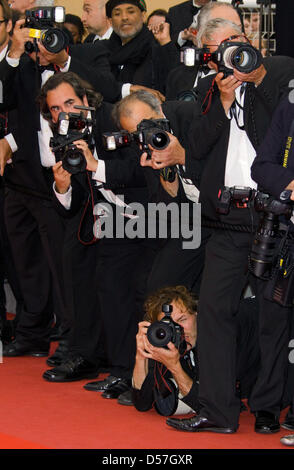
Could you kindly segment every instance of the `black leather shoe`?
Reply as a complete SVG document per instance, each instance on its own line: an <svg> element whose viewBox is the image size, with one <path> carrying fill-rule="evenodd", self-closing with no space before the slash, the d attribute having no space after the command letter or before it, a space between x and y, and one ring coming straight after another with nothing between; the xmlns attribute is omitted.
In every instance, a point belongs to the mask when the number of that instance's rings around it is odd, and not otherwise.
<svg viewBox="0 0 294 470"><path fill-rule="evenodd" d="M168 425L182 431L195 432L202 432L206 431L218 433L232 434L237 430L232 428L226 427L220 427L216 425L210 421L205 417L198 415L186 419L169 418L165 421Z"/></svg>
<svg viewBox="0 0 294 470"><path fill-rule="evenodd" d="M68 357L69 351L68 342L66 341L60 341L58 346L54 353L47 359L46 363L50 366L52 366L52 367L61 365Z"/></svg>
<svg viewBox="0 0 294 470"><path fill-rule="evenodd" d="M293 431L294 429L294 417L292 416L288 416L288 414L287 413L285 420L282 424L282 428Z"/></svg>
<svg viewBox="0 0 294 470"><path fill-rule="evenodd" d="M122 393L128 391L130 388L130 382L125 379L121 379L121 380L110 387L102 393L102 398L114 399L118 398Z"/></svg>
<svg viewBox="0 0 294 470"><path fill-rule="evenodd" d="M254 413L256 417L255 424L255 432L260 433L267 434L279 432L280 429L279 418L272 413L267 411L259 411Z"/></svg>
<svg viewBox="0 0 294 470"><path fill-rule="evenodd" d="M30 356L37 357L43 357L48 356L49 350L49 346L45 346L39 347L32 345L25 345L20 343L15 340L14 341L6 345L4 345L3 350L3 356L6 357Z"/></svg>
<svg viewBox="0 0 294 470"><path fill-rule="evenodd" d="M91 382L84 385L84 389L91 391L101 391L103 392L122 380L124 379L110 375L106 378L106 379L98 381Z"/></svg>
<svg viewBox="0 0 294 470"><path fill-rule="evenodd" d="M117 401L119 404L129 406L133 406L132 391L131 389L128 390L120 394Z"/></svg>
<svg viewBox="0 0 294 470"><path fill-rule="evenodd" d="M99 367L90 363L81 356L76 356L68 359L60 365L52 369L48 370L43 374L43 378L48 381L53 382L68 382L97 377L99 373Z"/></svg>

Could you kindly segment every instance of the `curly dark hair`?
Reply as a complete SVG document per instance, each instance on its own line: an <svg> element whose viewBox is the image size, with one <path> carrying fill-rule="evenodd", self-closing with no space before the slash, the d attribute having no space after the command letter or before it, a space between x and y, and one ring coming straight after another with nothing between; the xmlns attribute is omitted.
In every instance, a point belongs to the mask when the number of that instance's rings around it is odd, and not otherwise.
<svg viewBox="0 0 294 470"><path fill-rule="evenodd" d="M186 287L182 285L167 287L162 288L151 294L147 298L144 304L145 315L144 319L152 323L158 319L158 315L161 313L163 304L168 304L173 301L181 303L187 310L191 315L195 314L197 311L198 300L196 299L195 295L190 292Z"/></svg>
<svg viewBox="0 0 294 470"><path fill-rule="evenodd" d="M94 90L92 86L73 72L66 72L64 73L58 73L49 78L43 86L37 99L40 106L40 110L43 117L49 121L51 120L51 114L47 104L47 96L48 92L54 90L63 83L66 83L72 86L77 96L82 100L86 94L88 101L90 107L99 108L103 100L102 95Z"/></svg>

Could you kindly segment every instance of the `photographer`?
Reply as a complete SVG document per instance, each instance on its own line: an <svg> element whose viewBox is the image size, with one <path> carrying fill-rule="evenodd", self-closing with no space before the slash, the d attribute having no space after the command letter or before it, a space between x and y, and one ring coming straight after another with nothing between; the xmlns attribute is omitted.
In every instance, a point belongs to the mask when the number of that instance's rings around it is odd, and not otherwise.
<svg viewBox="0 0 294 470"><path fill-rule="evenodd" d="M201 229L199 221L192 218L194 205L198 203L199 187L202 169L197 163L187 172L185 166L185 149L188 145L187 129L194 117L195 107L193 103L181 102L165 102L161 104L153 95L145 91L141 90L130 95L116 104L113 113L116 122L121 128L130 132L134 132L143 119L168 119L171 129L168 133L169 141L168 145L162 149L156 149L149 145L149 152L143 151L140 160L141 165L145 168L144 172L146 179L149 193L148 198L151 203L164 203L167 208L171 204L177 204L179 208L189 207L189 220L185 220L185 227L194 234L201 232L201 245L193 249L183 249L183 231L176 237L171 237L171 230L175 226L168 226L168 237L159 240L160 245L149 276L147 286L147 292L150 293L166 285L176 285L181 283L194 292L198 293L203 269L205 245L210 233L208 229ZM165 159L166 154L169 158L167 166L171 168L174 173L174 181L169 181L165 176L164 172L159 169L164 166L160 162ZM181 213L173 224L181 227Z"/></svg>
<svg viewBox="0 0 294 470"><path fill-rule="evenodd" d="M14 29L8 54L0 64L1 75L3 82L3 102L0 108L4 110L10 109L8 122L14 138L13 145L5 140L5 152L1 153L1 168L6 186L5 213L8 234L10 239L21 289L24 293L24 307L14 342L5 347L3 353L7 356L15 356L29 354L45 356L49 352L51 328L53 320L53 310L57 318L57 322L65 334L69 329L66 306L63 299L64 285L62 259L62 248L64 233L64 222L55 211L52 201L52 190L53 174L51 169L56 160L49 147L50 129L45 120L41 118L36 99L41 85L52 75L60 71L74 70L80 75L88 78L98 74L93 72L92 64L101 59L100 53L90 55L81 61L74 56L79 46L73 46L71 56L64 48L56 53L49 51L39 41L35 42L30 36L30 29L24 26L26 19L17 21ZM34 46L34 51L30 53L25 52L27 43ZM26 275L30 266L30 276ZM7 163L11 157L12 164ZM30 119L26 118L29 112Z"/></svg>
<svg viewBox="0 0 294 470"><path fill-rule="evenodd" d="M198 136L190 140L193 158L205 162L200 189L203 216L219 228L213 231L206 248L206 255L199 300L199 337L198 344L200 371L199 399L201 410L199 415L187 420L168 419L168 424L178 429L193 432L204 431L208 428L214 432L233 433L238 430L239 405L233 392L236 378L236 316L243 291L248 281L248 257L250 252L260 214L254 210L252 197L255 193L256 185L250 175L250 168L259 145L264 138L274 110L282 96L287 92L288 84L294 73L293 59L282 57L269 57L255 63L251 71L240 72L238 64L224 63L224 52L218 58L214 56L208 64L218 72L216 76L201 80L197 88L203 114L197 122L191 123L190 136ZM249 405L255 416L255 431L261 433L271 433L279 431L279 417L284 386L289 328L288 320L289 310L264 298L263 293L267 282L249 276L250 283L259 303L259 345L261 356L261 365L257 379L249 398ZM216 19L206 23L197 36L202 45L206 44L210 53L238 45L246 48L249 57L259 56L256 50L252 50L238 26L226 20ZM228 204L224 210L224 191L229 193ZM244 189L244 194L238 197L238 188ZM187 170L191 162L186 158Z"/></svg>
<svg viewBox="0 0 294 470"><path fill-rule="evenodd" d="M198 358L197 351L197 301L185 286L179 286L165 287L148 296L145 302L145 320L138 324L136 361L133 373L133 388L132 392L134 406L140 411L147 411L154 405L156 410L163 415L182 414L199 410L198 392L199 384ZM236 396L240 399L248 397L256 376L259 360L258 346L256 342L257 332L255 317L256 313L255 303L249 298L242 302L237 316L238 320L237 380L235 390ZM172 306L171 314L162 313L166 306ZM171 315L171 320L177 324L167 323L165 315ZM173 339L167 343L169 335L172 330L174 334ZM154 323L162 321L165 316L165 323Z"/></svg>
<svg viewBox="0 0 294 470"><path fill-rule="evenodd" d="M89 110L92 118L91 131L92 139L88 142L74 134L75 154L82 154L86 161L86 171L70 173L64 169L67 149L67 144L58 150L61 160L54 165L55 191L57 208L68 221L64 247L64 255L69 281L69 293L72 297L72 329L69 346L70 356L58 364L56 359L56 366L44 373L44 379L53 382L64 382L97 376L106 356L111 373L106 379L85 385L86 389L92 391L102 391L105 398L116 398L129 388L135 353L136 316L142 311L144 278L148 273L148 268L152 255L144 239L128 238L126 234L116 235L116 223L121 217L126 225L129 217L121 213L134 200L143 204L147 198L145 178L140 167L137 153L131 148L108 152L103 148L102 133L116 130L111 117L111 105L100 101L89 85L73 73L56 74L48 80L41 90L40 101L42 113L49 121L56 137L58 120L62 112L71 113L77 112L75 106L85 106L81 113L88 118ZM109 223L102 215L103 210L112 223L113 232L99 238L97 227ZM93 210L96 215L95 234L97 240L93 240Z"/></svg>
<svg viewBox="0 0 294 470"><path fill-rule="evenodd" d="M294 117L294 108L293 99L291 99L292 90L287 97L279 104L274 115L266 137L259 148L251 170L252 177L262 189L272 195L279 200L281 194L285 189L292 191L291 200L294 201L294 161L293 157ZM293 377L293 364L289 362L286 389L285 388L284 408L290 404L290 408L282 427L289 430L294 430L294 400ZM286 445L294 445L294 435L286 437ZM290 237L293 233L293 216L288 222ZM294 285L292 277L289 281L290 294L293 301L293 289ZM290 249L293 257L293 241L290 239ZM293 334L293 317L292 320L292 329L291 333ZM291 213L294 208L291 207Z"/></svg>
<svg viewBox="0 0 294 470"><path fill-rule="evenodd" d="M196 346L197 333L196 318L197 303L194 298L184 286L177 286L163 288L149 296L145 302L145 320L139 323L136 339L137 346L136 357L132 381L133 387L132 392L134 405L138 411L146 411L152 408L153 402L158 413L166 416L174 414L179 406L179 413L187 413L198 408L198 370ZM171 341L164 347L156 347L147 340L147 331L151 324L164 318L165 314L161 311L163 304L170 305L172 310L170 319L184 329L180 332L181 337L177 346ZM175 324L171 323L170 328L174 328ZM179 351L183 346L185 350ZM183 345L185 340L187 345ZM154 385L158 383L158 388Z"/></svg>

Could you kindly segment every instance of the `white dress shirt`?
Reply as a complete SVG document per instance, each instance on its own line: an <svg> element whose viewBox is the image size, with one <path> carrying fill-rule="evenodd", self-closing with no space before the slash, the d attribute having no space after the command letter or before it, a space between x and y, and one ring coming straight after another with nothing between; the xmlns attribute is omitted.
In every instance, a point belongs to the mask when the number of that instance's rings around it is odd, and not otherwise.
<svg viewBox="0 0 294 470"><path fill-rule="evenodd" d="M226 163L224 184L229 187L238 186L242 186L249 187L253 189L257 189L257 184L251 179L251 166L256 155L256 152L249 139L246 132L242 127L244 126L244 114L243 110L245 93L241 93L242 85L235 90L236 102L235 110L231 106L228 116L230 119L230 131Z"/></svg>

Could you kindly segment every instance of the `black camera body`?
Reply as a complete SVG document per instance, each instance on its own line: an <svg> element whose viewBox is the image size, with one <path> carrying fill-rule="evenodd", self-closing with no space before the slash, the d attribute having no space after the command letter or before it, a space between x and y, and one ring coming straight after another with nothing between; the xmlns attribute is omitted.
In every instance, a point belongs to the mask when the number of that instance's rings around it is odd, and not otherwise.
<svg viewBox="0 0 294 470"><path fill-rule="evenodd" d="M184 338L184 331L182 327L171 319L171 314L173 309L172 305L168 304L163 304L162 311L165 315L162 320L152 323L149 327L147 331L147 337L149 341L153 346L158 347L162 347L167 349L167 343L172 342L181 354L186 350L186 342Z"/></svg>
<svg viewBox="0 0 294 470"><path fill-rule="evenodd" d="M92 134L89 127L93 125L93 120L85 117L82 111L79 113L70 113L60 112L58 119L58 126L57 135L56 135L50 139L50 146L56 157L56 161L62 160L62 165L65 170L72 174L75 174L86 170L87 163L83 153L73 142L81 139L85 140L92 151L94 149ZM76 108L81 108L87 110L92 110L92 108L88 108L81 106L80 107L76 106Z"/></svg>
<svg viewBox="0 0 294 470"><path fill-rule="evenodd" d="M211 53L205 44L203 48L189 47L182 48L181 53L181 61L187 66L200 66L208 64L208 62L212 61L217 64L219 72L223 72L225 77L226 76L233 74L235 69L243 73L249 73L258 68L262 62L262 56L259 50L254 47L249 43L228 41L221 43L216 51Z"/></svg>
<svg viewBox="0 0 294 470"><path fill-rule="evenodd" d="M103 142L106 150L112 150L129 145L133 142L140 144L145 152L150 153L149 145L150 145L157 150L161 150L167 147L170 141L169 137L167 133L171 131L169 121L166 119L144 119L137 125L137 131L130 133L123 130L119 132L107 133L103 133Z"/></svg>
<svg viewBox="0 0 294 470"><path fill-rule="evenodd" d="M65 19L65 11L64 7L37 7L30 10L25 10L25 23L24 27L30 29L30 37L34 38L34 42L27 42L25 45L26 52L30 53L38 51L37 40L38 38L42 44L50 53L58 53L69 45L68 37L65 32L55 26L56 23L63 23Z"/></svg>
<svg viewBox="0 0 294 470"><path fill-rule="evenodd" d="M133 142L137 143L143 151L147 153L149 160L151 157L151 151L148 145L150 145L157 150L163 150L169 145L170 140L168 132L171 132L170 124L169 120L162 118L164 119L143 119L137 126L137 131L130 133L123 130L119 132L105 133L103 135L103 145L106 150L113 150L130 145ZM175 180L176 172L175 167L168 167L161 170L161 174L166 181L172 182Z"/></svg>
<svg viewBox="0 0 294 470"><path fill-rule="evenodd" d="M218 196L218 200L216 210L218 214L224 215L228 214L232 206L239 208L244 208L248 207L250 202L255 194L255 192L252 188L248 187L239 186L229 187L225 186L219 190Z"/></svg>
<svg viewBox="0 0 294 470"><path fill-rule="evenodd" d="M249 269L254 275L260 278L265 278L270 275L274 257L276 250L276 240L279 229L279 220L280 216L284 216L288 220L291 218L293 207L290 197L291 197L292 190L285 190L281 193L279 201L268 194L259 192L255 198L254 204L256 212L262 212L264 213L261 219L252 247L249 257Z"/></svg>

